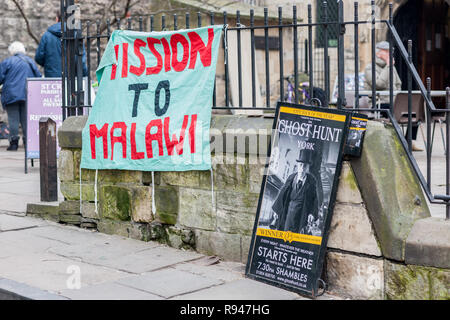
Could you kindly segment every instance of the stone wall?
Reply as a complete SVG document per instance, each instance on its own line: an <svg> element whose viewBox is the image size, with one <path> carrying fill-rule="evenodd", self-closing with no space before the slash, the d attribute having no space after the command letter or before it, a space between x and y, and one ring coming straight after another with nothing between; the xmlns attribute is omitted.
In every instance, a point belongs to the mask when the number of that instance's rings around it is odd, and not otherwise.
<svg viewBox="0 0 450 320"><path fill-rule="evenodd" d="M391 125L379 122L369 121L361 157L350 162L349 168L344 167L341 175L338 194L329 236L327 260L327 279L331 290L344 296L350 294L351 298L372 299L450 299L450 293L450 222L441 219L431 218L423 193L399 139Z"/></svg>
<svg viewBox="0 0 450 320"><path fill-rule="evenodd" d="M195 250L204 254L218 256L222 259L246 263L263 174L265 154L257 151L266 150L273 119L241 116L213 115L211 132L215 135L213 158L213 193L211 189L211 175L210 171L158 172L154 174L153 184L151 172L99 170L95 186L95 171L82 169L80 183L81 132L87 117L69 117L63 124L58 133L61 150L58 167L61 191L65 200L58 205L44 204L28 204L28 214L63 223L146 241L158 241L180 249ZM339 182L337 197L328 240L328 248L323 277L327 283L329 292L354 299L449 299L450 261L450 222L431 218L422 191L391 126L370 120L361 158L344 162ZM218 147L235 146L236 134L228 135L241 127L243 134L248 136L246 144L231 155L223 155ZM152 193L155 197L156 215L152 215ZM80 208L80 189L82 199Z"/></svg>

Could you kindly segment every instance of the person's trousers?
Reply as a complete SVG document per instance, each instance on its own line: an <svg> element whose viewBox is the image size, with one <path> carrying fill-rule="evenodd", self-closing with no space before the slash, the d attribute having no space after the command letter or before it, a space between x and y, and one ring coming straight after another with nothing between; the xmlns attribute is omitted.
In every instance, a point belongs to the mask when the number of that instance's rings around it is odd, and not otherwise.
<svg viewBox="0 0 450 320"><path fill-rule="evenodd" d="M419 126L417 124L413 124L412 127L412 140L416 140L417 139L417 135ZM405 135L405 138L407 141L408 137L408 130L407 128Z"/></svg>
<svg viewBox="0 0 450 320"><path fill-rule="evenodd" d="M20 101L5 105L5 107L8 117L9 128L10 130L9 141L19 140L19 124L21 125L23 134L23 141L26 142L26 112L25 101Z"/></svg>

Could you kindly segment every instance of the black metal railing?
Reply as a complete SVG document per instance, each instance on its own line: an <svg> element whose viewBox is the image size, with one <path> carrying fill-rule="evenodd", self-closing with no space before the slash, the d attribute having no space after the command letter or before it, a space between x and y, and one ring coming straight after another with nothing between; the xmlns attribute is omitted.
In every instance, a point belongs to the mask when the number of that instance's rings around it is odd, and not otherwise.
<svg viewBox="0 0 450 320"><path fill-rule="evenodd" d="M339 1L335 12L330 12L330 7L325 0L314 23L312 19L312 7L308 4L307 22L298 22L296 5L292 9L292 16L286 18L280 6L277 17L269 16L269 10L265 7L262 19L257 18L253 9L245 17L239 10L233 15L226 13L198 12L194 18L189 12L182 17L175 14L170 16L163 14L158 18L152 15L145 19L139 16L126 19L124 27L121 19L91 22L83 20L78 30L65 29L62 40L63 117L83 114L85 108L91 107L91 85L93 72L100 63L102 52L114 28L144 31L150 31L198 27L219 23L226 26L222 42L223 52L223 64L217 68L223 70L223 74L217 74L212 103L214 109L273 111L277 101L287 101L292 98L291 102L335 107L339 109L348 108L346 100L345 76L347 70L354 71L354 103L351 107L353 111L374 113L376 118L384 115L393 125L424 190L429 202L446 205L446 217L450 220L450 161L449 150L450 126L446 126L445 144L446 178L446 195L434 194L431 189L432 149L431 118L438 113L444 114L444 122L448 124L450 108L449 88L446 95L446 106L437 109L431 98L431 79L426 88L411 59L412 42L405 48L393 24L393 5L389 4L389 18L385 20L375 18L375 1L371 1L371 13L369 19L360 20L358 2L354 3L354 21L344 21L343 1ZM376 82L376 30L379 25L386 26L389 45L389 101L389 109L381 109L373 103L364 109L359 105L362 89L359 85L360 53L359 33L362 27L371 28L371 84L368 96L375 102L378 93ZM426 155L427 171L424 178L412 152L412 84L417 86L419 93L423 98L427 117ZM405 138L401 127L394 116L394 67L393 50L399 50L401 59L405 62L408 72L408 134ZM86 51L87 65L87 86L83 87L82 72L82 53ZM67 7L73 4L73 0L61 0L62 24L67 20ZM353 46L344 43L344 34L353 29ZM230 66L230 48L236 51L237 58L236 65ZM335 90L338 94L335 102L332 96L332 75L336 75ZM243 77L248 70L251 75L250 91ZM250 49L243 51L244 35L250 40ZM333 30L333 42L337 36L337 46L330 45L331 29ZM300 90L302 77L307 79L308 85ZM237 82L237 92L233 96L231 85ZM263 45L258 46L257 37L263 40ZM232 67L237 69L235 76L231 76ZM236 43L229 41L234 32ZM261 86L257 87L258 79L264 80ZM263 102L258 104L258 94ZM249 64L243 61L249 57ZM244 100L251 102L246 106ZM278 70L272 70L276 64ZM257 58L263 56L263 61ZM274 59L279 63L272 63Z"/></svg>

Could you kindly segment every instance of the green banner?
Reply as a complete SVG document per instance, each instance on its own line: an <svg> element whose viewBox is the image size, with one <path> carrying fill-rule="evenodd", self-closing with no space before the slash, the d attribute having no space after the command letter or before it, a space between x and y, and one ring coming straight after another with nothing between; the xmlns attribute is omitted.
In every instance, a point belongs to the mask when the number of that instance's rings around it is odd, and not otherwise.
<svg viewBox="0 0 450 320"><path fill-rule="evenodd" d="M211 159L209 141L209 133L214 85L218 51L223 26L210 26L196 29L152 33L119 30L114 31L108 43L97 71L99 86L95 101L82 135L82 152L81 167L91 169L115 169L149 171L170 171L207 170L211 168Z"/></svg>

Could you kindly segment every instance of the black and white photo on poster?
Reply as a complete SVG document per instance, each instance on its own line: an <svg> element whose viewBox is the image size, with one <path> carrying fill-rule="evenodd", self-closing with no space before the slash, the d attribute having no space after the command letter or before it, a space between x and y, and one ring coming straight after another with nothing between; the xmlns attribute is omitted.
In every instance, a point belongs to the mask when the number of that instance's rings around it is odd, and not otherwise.
<svg viewBox="0 0 450 320"><path fill-rule="evenodd" d="M332 182L334 178L342 133L341 129L335 128L325 119L311 117L305 122L299 123L295 116L287 113L281 113L279 126L275 138L277 142L272 151L269 164L266 187L264 191L259 223L259 227L310 235L321 237L323 232L324 215L327 211L330 199ZM302 128L304 128L304 134L301 136Z"/></svg>
<svg viewBox="0 0 450 320"><path fill-rule="evenodd" d="M277 109L269 162L263 181L246 272L249 277L313 296L317 294L318 284L326 247L326 234L329 227L336 191L337 179L340 172L344 144L348 128L348 114L340 111L286 104L280 104Z"/></svg>

